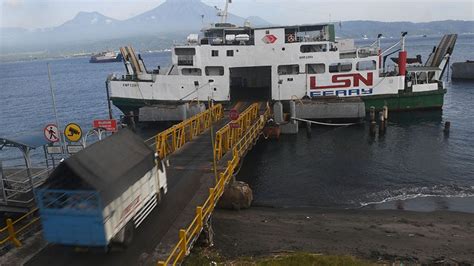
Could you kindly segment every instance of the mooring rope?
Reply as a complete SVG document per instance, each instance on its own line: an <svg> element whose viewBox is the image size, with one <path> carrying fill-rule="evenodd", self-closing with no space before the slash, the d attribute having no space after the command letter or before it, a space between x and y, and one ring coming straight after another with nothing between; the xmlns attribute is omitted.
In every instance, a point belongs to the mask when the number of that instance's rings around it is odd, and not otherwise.
<svg viewBox="0 0 474 266"><path fill-rule="evenodd" d="M291 119L303 122L306 122L318 125L329 126L350 126L355 125L360 123L330 123L318 122L304 119L293 117Z"/></svg>

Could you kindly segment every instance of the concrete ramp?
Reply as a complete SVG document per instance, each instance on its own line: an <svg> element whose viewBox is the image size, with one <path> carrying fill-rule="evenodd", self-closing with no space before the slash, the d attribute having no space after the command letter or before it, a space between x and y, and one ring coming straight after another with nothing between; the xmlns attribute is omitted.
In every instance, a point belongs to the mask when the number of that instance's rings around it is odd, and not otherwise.
<svg viewBox="0 0 474 266"><path fill-rule="evenodd" d="M145 71L141 66L134 50L133 47L130 46L120 47L120 51L123 57L125 63L130 62L131 65L135 74L138 75L144 73ZM126 68L127 70L127 65Z"/></svg>

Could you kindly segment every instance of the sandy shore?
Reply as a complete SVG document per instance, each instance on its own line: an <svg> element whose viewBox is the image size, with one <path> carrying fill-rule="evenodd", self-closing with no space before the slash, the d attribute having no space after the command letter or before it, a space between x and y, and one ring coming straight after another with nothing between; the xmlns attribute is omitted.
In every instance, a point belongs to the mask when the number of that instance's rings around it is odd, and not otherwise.
<svg viewBox="0 0 474 266"><path fill-rule="evenodd" d="M248 210L236 211L217 210L213 218L213 223L215 234L215 247L220 254L228 258L233 258L245 256L265 256L280 252L293 251L299 251L337 255L351 255L372 260L399 261L425 263L441 262L450 263L474 263L474 214L442 211L426 213L394 210L325 210L305 208L279 209L273 208L254 207Z"/></svg>

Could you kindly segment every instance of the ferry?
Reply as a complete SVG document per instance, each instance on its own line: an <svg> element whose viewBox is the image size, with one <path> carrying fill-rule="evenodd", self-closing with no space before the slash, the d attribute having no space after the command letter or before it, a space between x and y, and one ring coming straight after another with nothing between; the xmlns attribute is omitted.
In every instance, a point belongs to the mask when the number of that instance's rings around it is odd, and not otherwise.
<svg viewBox="0 0 474 266"><path fill-rule="evenodd" d="M406 32L402 33L399 40L386 50L381 49L381 40L383 36L379 34L372 44L365 47L357 47L352 39L336 39L334 23L323 24L284 26L276 26L255 28L247 23L241 27L226 22L227 3L220 22L204 29L201 34L190 34L184 44L175 45L172 50L172 66L167 69L156 69L148 71L141 57L136 55L132 47L121 47L126 74L111 74L106 82L112 103L125 113L134 112L136 116L142 108L155 106L164 110L194 101L206 102L210 99L216 102L228 103L243 100L281 102L293 101L299 99L310 100L361 98L367 111L371 106L381 110L386 105L391 111L436 108L442 108L446 91L442 78L457 39L455 34L445 35L425 63L407 64L407 52L405 48ZM397 54L396 63L390 65L388 58Z"/></svg>
<svg viewBox="0 0 474 266"><path fill-rule="evenodd" d="M91 63L105 63L116 62L120 62L122 61L122 57L121 54L118 54L113 51L107 51L92 55L89 61Z"/></svg>

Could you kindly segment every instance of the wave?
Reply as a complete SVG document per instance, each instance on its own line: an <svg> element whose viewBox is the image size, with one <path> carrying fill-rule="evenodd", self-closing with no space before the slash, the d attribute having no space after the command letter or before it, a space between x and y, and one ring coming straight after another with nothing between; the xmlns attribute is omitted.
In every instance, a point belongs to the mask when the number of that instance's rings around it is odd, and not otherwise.
<svg viewBox="0 0 474 266"><path fill-rule="evenodd" d="M365 201L359 202L361 208L370 205L381 204L394 201L402 201L414 199L419 198L434 197L455 198L459 198L474 197L474 186L459 186L453 185L449 186L443 185L436 185L432 187L423 187L405 188L391 191L387 190L367 195L368 198L376 199L381 198L380 200L369 201Z"/></svg>

